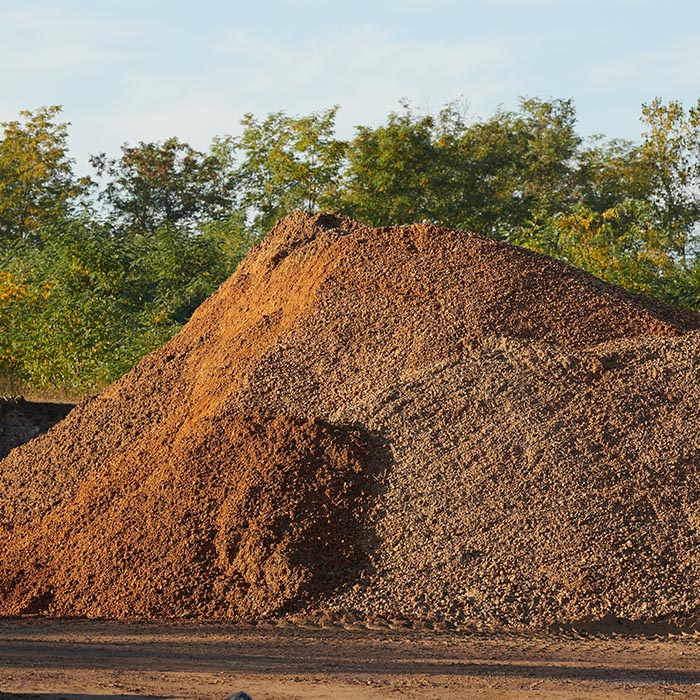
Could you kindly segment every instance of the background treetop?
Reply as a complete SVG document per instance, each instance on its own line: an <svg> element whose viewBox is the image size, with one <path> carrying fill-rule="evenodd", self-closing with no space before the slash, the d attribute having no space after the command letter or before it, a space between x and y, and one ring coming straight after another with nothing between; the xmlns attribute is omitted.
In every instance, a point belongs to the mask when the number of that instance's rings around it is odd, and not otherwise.
<svg viewBox="0 0 700 700"><path fill-rule="evenodd" d="M640 143L579 135L573 100L524 98L514 111L499 110L489 118L468 120L460 103L449 103L435 114L421 113L405 102L378 126L358 126L351 140L338 139L335 129L338 106L296 117L277 111L262 118L247 113L238 134L215 137L207 151L199 151L177 138L122 146L119 156L94 155L92 177L77 177L68 149L68 128L57 105L24 112L16 120L3 123L0 141L0 375L9 386L59 387L84 391L109 382L175 333L198 305L230 274L251 245L265 235L277 219L297 209L332 211L375 225L433 222L506 240L553 255L617 284L676 303L700 309L700 102L687 109L679 102L655 99L641 108L645 131Z"/></svg>

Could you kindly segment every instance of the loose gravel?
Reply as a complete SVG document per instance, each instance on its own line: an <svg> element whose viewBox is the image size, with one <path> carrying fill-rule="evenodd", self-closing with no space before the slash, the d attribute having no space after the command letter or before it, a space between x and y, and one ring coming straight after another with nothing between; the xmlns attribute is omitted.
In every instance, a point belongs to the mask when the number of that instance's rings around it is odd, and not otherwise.
<svg viewBox="0 0 700 700"><path fill-rule="evenodd" d="M373 229L330 215L297 214L282 221L174 339L97 397L85 401L49 433L14 451L0 465L0 550L7 565L0 575L0 613L245 619L304 614L343 619L425 621L448 625L571 625L612 621L700 623L700 438L697 430L700 400L700 315L634 295L542 255L475 235L426 225Z"/></svg>

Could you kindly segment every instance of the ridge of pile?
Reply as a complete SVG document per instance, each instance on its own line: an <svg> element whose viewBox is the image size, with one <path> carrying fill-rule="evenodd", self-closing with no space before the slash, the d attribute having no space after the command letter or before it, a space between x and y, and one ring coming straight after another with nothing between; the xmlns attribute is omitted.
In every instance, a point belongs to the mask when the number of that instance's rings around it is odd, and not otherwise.
<svg viewBox="0 0 700 700"><path fill-rule="evenodd" d="M429 225L369 229L342 217L298 213L280 222L174 339L98 396L85 401L45 435L13 451L0 464L0 614L27 614L251 619L300 611L468 623L570 624L611 619L700 621L700 440L697 429L700 403L700 315L627 292L550 258L480 236Z"/></svg>

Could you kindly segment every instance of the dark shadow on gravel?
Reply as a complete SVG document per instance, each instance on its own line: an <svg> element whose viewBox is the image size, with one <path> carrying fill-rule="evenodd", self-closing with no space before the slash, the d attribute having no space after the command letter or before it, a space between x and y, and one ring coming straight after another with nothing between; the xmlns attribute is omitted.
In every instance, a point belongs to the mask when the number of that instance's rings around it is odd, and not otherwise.
<svg viewBox="0 0 700 700"><path fill-rule="evenodd" d="M73 408L73 404L37 402L32 402L19 398L0 398L0 461L13 449L46 432L55 424L64 418Z"/></svg>

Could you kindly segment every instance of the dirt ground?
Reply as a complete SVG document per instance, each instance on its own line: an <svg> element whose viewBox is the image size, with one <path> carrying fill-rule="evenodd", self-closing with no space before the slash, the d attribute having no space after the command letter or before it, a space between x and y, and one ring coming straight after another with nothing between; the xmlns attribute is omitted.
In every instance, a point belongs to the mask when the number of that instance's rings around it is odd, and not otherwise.
<svg viewBox="0 0 700 700"><path fill-rule="evenodd" d="M699 635L635 636L582 636L577 634L467 633L403 630L376 630L264 625L251 626L192 623L142 623L33 619L0 619L0 698L134 700L175 698L222 699L242 689L256 700L417 698L449 700L476 698L555 699L700 698L700 639Z"/></svg>

